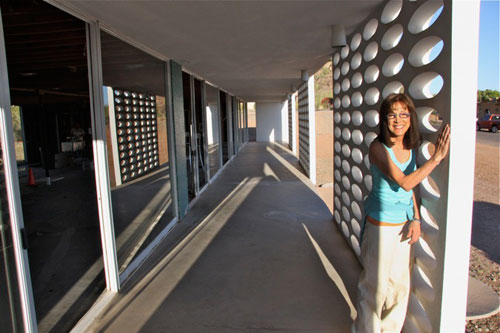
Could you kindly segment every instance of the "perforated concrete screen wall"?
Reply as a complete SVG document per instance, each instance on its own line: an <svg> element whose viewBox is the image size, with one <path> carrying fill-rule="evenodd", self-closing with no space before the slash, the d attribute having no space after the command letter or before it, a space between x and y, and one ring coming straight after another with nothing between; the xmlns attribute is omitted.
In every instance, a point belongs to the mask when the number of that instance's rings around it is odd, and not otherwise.
<svg viewBox="0 0 500 333"><path fill-rule="evenodd" d="M314 78L312 75L308 80L301 85L298 90L298 97L299 133L298 137L299 149L299 161L312 182L316 183L316 144L315 135L314 84Z"/></svg>
<svg viewBox="0 0 500 333"><path fill-rule="evenodd" d="M108 87L108 100L112 146L113 148L113 156L115 177L117 186L142 176L159 167L158 154L156 107L155 96L138 92L132 92Z"/></svg>
<svg viewBox="0 0 500 333"><path fill-rule="evenodd" d="M380 13L366 21L364 25L348 39L348 45L333 55L334 77L334 134L335 138L334 177L334 218L356 254L360 254L359 244L363 214L363 201L372 189L372 179L369 169L368 149L378 132L379 117L378 110L383 99L391 93L406 92L414 99L419 119L419 125L424 141L418 152L418 160L421 165L430 158L437 132L442 122L449 123L450 115L451 9L441 1L396 1L389 1ZM439 234L441 228L446 221L446 190L448 186L448 170L441 165L421 183L420 190L422 201L421 213L423 235L415 247L415 260L412 271L412 290L404 332L439 332L439 314L433 313L440 310L439 295L443 272L438 266L443 249Z"/></svg>

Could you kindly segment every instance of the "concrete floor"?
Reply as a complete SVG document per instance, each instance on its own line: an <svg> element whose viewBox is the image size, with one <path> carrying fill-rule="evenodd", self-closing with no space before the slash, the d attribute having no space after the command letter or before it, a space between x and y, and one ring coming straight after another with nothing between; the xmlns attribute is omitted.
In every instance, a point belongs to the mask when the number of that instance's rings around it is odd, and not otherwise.
<svg viewBox="0 0 500 333"><path fill-rule="evenodd" d="M361 267L333 220L331 213L306 177L295 169L296 158L276 144L249 143L200 196L189 213L172 231L134 277L115 298L108 309L93 323L91 330L101 332L224 332L245 331L252 332L273 331L302 332L349 332L352 313L351 299L355 299L357 281Z"/></svg>

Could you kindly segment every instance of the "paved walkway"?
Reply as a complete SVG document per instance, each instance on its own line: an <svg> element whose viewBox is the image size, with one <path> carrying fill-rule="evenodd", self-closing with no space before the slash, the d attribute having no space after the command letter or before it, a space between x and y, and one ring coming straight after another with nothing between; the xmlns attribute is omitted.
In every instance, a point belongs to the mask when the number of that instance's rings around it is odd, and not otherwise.
<svg viewBox="0 0 500 333"><path fill-rule="evenodd" d="M293 167L296 160L288 151L275 144L249 143L200 196L189 213L165 240L142 268L144 273L135 281L130 281L112 303L111 308L93 323L92 330L100 332L248 332L282 331L289 332L348 332L351 322L352 310L351 299L355 298L357 279L360 273L360 265L333 221L330 212L307 179Z"/></svg>

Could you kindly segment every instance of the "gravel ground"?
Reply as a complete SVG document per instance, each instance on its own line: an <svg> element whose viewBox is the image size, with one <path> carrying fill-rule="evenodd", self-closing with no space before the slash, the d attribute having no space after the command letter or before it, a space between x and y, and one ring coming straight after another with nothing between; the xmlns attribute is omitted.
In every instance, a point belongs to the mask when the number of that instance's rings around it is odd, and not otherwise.
<svg viewBox="0 0 500 333"><path fill-rule="evenodd" d="M476 148L474 198L473 219L470 262L469 274L492 288L500 296L500 192L500 181L499 177L500 161L499 134L479 132ZM500 332L500 313L488 318L468 321L466 325L466 332ZM481 139L488 135L488 142ZM496 136L492 141L492 136Z"/></svg>

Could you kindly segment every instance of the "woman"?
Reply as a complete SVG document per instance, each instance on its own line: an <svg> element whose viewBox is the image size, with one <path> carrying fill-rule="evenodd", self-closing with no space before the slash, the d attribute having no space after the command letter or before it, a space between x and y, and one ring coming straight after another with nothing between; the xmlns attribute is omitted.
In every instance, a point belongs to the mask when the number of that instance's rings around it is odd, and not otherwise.
<svg viewBox="0 0 500 333"><path fill-rule="evenodd" d="M355 332L401 332L406 314L410 285L410 246L419 240L421 233L419 207L413 189L438 166L448 153L450 128L447 124L441 132L437 140L434 153L428 161L418 168L416 166L417 149L422 141L418 128L418 120L412 100L406 94L391 94L382 103L380 109L380 124L379 135L369 148L370 169L372 174L372 191L364 203L365 219L361 245L361 258L364 268L358 284L358 316L353 327Z"/></svg>

